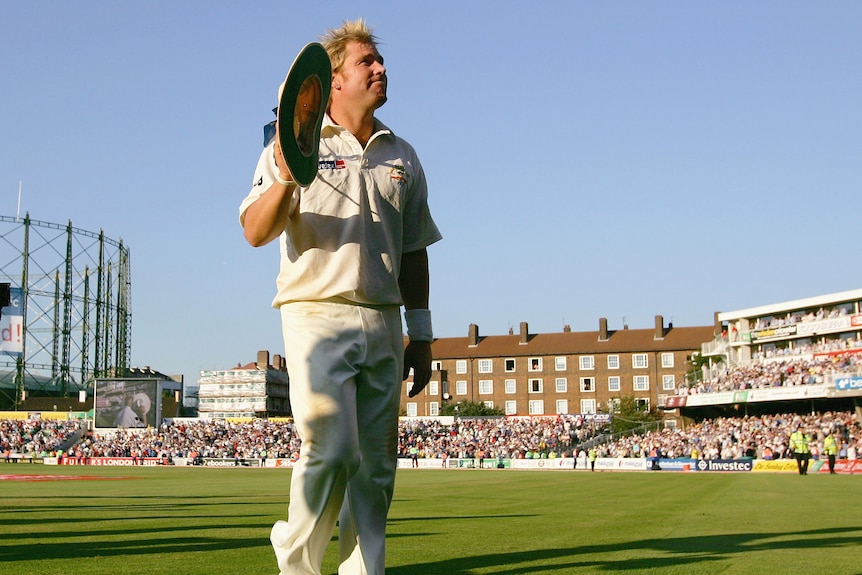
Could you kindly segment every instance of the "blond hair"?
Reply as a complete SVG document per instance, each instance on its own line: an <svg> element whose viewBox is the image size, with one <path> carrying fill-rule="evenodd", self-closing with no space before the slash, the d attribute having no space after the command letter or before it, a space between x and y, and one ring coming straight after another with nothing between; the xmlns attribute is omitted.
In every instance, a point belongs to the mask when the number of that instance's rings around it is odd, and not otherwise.
<svg viewBox="0 0 862 575"><path fill-rule="evenodd" d="M352 21L345 21L340 28L327 30L325 34L320 38L323 45L329 56L333 72L337 71L343 66L346 53L346 47L349 42L355 42L365 44L369 44L377 50L378 38L373 35L373 30L367 26L363 18Z"/></svg>

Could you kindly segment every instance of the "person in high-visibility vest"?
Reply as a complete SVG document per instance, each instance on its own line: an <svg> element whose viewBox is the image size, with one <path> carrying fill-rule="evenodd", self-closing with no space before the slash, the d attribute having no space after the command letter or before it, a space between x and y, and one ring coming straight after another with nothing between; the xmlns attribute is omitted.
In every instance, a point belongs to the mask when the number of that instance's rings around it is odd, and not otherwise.
<svg viewBox="0 0 862 575"><path fill-rule="evenodd" d="M801 424L790 436L790 447L797 462L798 471L800 475L807 475L810 453L809 443L811 438L805 431Z"/></svg>
<svg viewBox="0 0 862 575"><path fill-rule="evenodd" d="M838 451L838 445L832 430L830 430L824 440L824 452L828 459L829 470L830 474L835 474L835 462Z"/></svg>

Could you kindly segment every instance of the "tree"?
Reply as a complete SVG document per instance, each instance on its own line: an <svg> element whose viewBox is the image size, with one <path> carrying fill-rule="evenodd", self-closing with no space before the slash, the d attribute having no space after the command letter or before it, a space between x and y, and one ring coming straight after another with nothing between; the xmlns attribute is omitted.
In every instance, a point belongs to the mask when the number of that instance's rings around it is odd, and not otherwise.
<svg viewBox="0 0 862 575"><path fill-rule="evenodd" d="M647 408L633 396L629 395L619 397L618 410L612 413L611 427L614 434L623 432L659 422L663 418L657 411L651 408Z"/></svg>
<svg viewBox="0 0 862 575"><path fill-rule="evenodd" d="M473 417L480 416L500 416L505 415L503 411L496 407L489 407L485 404L481 402L460 401L456 403L448 402L443 404L440 410L440 415L451 416Z"/></svg>
<svg viewBox="0 0 862 575"><path fill-rule="evenodd" d="M705 356L698 352L694 352L690 357L688 363L688 368L686 374L686 381L691 384L701 381L703 377L703 367L712 365L712 358Z"/></svg>

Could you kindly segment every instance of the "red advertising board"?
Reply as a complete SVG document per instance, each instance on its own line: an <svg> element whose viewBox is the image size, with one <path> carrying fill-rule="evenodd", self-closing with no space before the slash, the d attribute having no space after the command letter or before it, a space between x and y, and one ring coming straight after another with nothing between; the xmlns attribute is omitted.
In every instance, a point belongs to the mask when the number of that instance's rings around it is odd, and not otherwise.
<svg viewBox="0 0 862 575"><path fill-rule="evenodd" d="M80 465L103 466L113 466L117 467L130 466L150 466L163 465L166 463L164 458L143 458L121 457L63 457L57 462L61 465L73 466Z"/></svg>

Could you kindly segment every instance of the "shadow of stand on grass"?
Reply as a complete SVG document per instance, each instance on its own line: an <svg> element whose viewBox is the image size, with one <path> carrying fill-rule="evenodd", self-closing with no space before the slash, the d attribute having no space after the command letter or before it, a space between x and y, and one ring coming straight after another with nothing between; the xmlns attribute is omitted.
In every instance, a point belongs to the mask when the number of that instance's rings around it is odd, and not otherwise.
<svg viewBox="0 0 862 575"><path fill-rule="evenodd" d="M470 575L481 569L494 568L494 575L511 575L547 573L564 573L574 569L584 568L612 572L645 569L668 569L720 561L745 553L770 550L790 549L857 548L862 544L862 526L853 528L836 528L778 533L741 533L720 535L636 540L611 545L581 546L468 556L452 559L388 567L387 575ZM643 557L614 560L614 553L641 550Z"/></svg>

